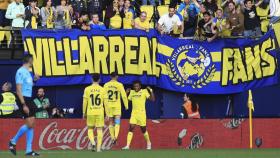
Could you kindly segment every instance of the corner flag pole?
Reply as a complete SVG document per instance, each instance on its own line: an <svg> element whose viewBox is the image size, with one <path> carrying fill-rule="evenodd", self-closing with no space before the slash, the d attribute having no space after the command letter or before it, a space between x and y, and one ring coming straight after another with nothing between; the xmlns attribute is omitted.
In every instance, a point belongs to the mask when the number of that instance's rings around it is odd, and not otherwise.
<svg viewBox="0 0 280 158"><path fill-rule="evenodd" d="M250 140L249 138L250 142L250 149L254 148L253 147L253 128L252 117L252 113L254 110L254 106L252 94L251 90L249 90L248 101L249 117L249 132Z"/></svg>

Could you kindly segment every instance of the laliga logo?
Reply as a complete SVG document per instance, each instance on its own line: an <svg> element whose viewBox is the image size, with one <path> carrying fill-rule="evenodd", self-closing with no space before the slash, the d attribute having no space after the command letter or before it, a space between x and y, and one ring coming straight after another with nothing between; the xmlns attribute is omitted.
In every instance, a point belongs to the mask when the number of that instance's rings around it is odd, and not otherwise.
<svg viewBox="0 0 280 158"><path fill-rule="evenodd" d="M191 45L185 45L178 47L180 48L175 49L171 56L168 60L166 64L168 72L168 74L171 79L177 86L184 87L191 84L192 88L201 88L211 82L214 76L215 70L216 72L215 66L212 62L211 56L208 50L200 46L193 44L189 44Z"/></svg>
<svg viewBox="0 0 280 158"><path fill-rule="evenodd" d="M58 129L58 123L56 122L52 122L46 127L45 128L41 134L39 140L39 145L40 149L44 150L57 149L62 149L64 150L69 149L73 149L73 148L78 150L87 149L91 149L91 144L88 138L87 133L87 126L82 129ZM106 150L110 149L112 145L112 141L109 132L109 128L105 126L103 133L104 137L103 135L102 149Z"/></svg>

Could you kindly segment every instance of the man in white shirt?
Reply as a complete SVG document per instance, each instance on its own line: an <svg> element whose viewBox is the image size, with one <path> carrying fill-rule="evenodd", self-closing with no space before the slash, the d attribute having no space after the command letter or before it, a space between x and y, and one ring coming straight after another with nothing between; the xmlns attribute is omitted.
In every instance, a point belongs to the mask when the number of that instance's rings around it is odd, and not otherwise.
<svg viewBox="0 0 280 158"><path fill-rule="evenodd" d="M7 19L11 19L12 21L12 27L16 28L20 28L24 27L24 18L25 8L23 4L22 2L21 4L21 0L15 0L15 1L8 5L7 11L5 16Z"/></svg>
<svg viewBox="0 0 280 158"><path fill-rule="evenodd" d="M269 4L270 8L270 17L271 17L270 21L271 25L275 23L280 20L280 1L278 0L270 0Z"/></svg>
<svg viewBox="0 0 280 158"><path fill-rule="evenodd" d="M158 28L157 26L158 31L162 34L164 34L175 35L172 33L176 30L182 30L182 22L178 16L177 14L176 16L176 10L175 6L171 5L169 7L169 13L165 14L162 16L160 18L158 22Z"/></svg>
<svg viewBox="0 0 280 158"><path fill-rule="evenodd" d="M13 39L14 37L14 48L22 48L22 41L20 33L20 29L24 27L25 8L21 1L22 0L14 0L13 2L9 4L6 12L5 17L12 20L12 27L14 30Z"/></svg>

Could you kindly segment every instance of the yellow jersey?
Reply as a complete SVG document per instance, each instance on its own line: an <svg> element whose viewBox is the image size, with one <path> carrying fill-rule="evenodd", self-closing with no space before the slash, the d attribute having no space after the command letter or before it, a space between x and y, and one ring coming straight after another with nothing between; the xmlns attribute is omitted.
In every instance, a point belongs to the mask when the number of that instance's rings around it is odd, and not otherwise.
<svg viewBox="0 0 280 158"><path fill-rule="evenodd" d="M86 115L104 115L104 104L106 97L106 93L104 88L97 84L93 84L85 88L83 98L83 114Z"/></svg>
<svg viewBox="0 0 280 158"><path fill-rule="evenodd" d="M125 17L123 19L123 29L132 29L132 24L133 16L133 12L131 11L129 11L125 13Z"/></svg>
<svg viewBox="0 0 280 158"><path fill-rule="evenodd" d="M135 19L135 23L139 25L139 26L143 28L148 29L150 28L150 25L148 20L146 20L143 22L141 21L139 17Z"/></svg>
<svg viewBox="0 0 280 158"><path fill-rule="evenodd" d="M132 113L146 113L146 109L145 104L146 106L146 101L150 96L149 91L148 93L147 89L141 89L140 91L136 92L135 90L131 90L129 95L128 100L132 101Z"/></svg>
<svg viewBox="0 0 280 158"><path fill-rule="evenodd" d="M108 104L106 105L109 107L121 107L121 97L124 103L125 108L128 109L128 102L126 92L125 92L123 84L117 81L113 80L112 80L108 82L104 85L104 89L105 88L108 100L107 101Z"/></svg>

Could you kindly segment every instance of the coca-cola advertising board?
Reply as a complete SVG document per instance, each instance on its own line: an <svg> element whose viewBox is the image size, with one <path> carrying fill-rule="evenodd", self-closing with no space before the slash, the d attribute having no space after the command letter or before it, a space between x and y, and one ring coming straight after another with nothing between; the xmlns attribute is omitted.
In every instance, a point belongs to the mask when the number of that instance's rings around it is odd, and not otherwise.
<svg viewBox="0 0 280 158"><path fill-rule="evenodd" d="M249 136L248 121L243 119L227 119L221 120L215 119L209 120L205 119L201 120L175 120L170 119L166 120L158 120L156 121L148 120L147 127L152 143L153 149L176 148L248 148L249 144ZM33 147L36 150L87 150L91 148L91 145L87 136L87 128L84 120L80 119L37 119L36 122L35 133ZM280 128L280 119L255 119L253 122L253 132L254 140L261 137L262 141L261 148L280 148L280 142L279 138ZM18 129L24 122L24 120L18 119L0 119L0 150L8 150L8 142L16 133ZM113 146L112 150L119 150L126 145L126 138L129 125L128 120L122 120L121 125L121 129L117 145ZM132 149L144 149L146 145L145 141L140 129L136 128L134 132L133 140L131 146ZM105 150L110 150L112 146L108 126L105 126L102 148ZM25 149L25 135L19 141L17 145L17 150Z"/></svg>

